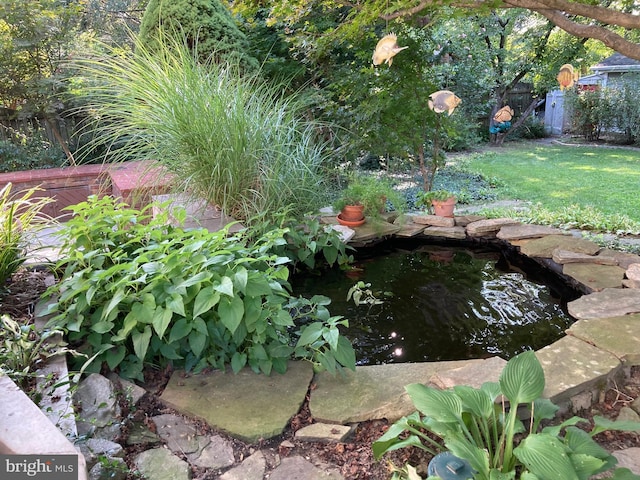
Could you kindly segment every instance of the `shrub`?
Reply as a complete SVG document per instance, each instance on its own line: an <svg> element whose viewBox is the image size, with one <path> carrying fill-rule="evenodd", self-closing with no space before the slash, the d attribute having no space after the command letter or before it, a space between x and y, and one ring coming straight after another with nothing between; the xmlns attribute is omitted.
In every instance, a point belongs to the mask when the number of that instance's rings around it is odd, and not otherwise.
<svg viewBox="0 0 640 480"><path fill-rule="evenodd" d="M141 22L139 37L142 44L150 50L160 48L157 43L163 41L162 31L170 32L176 31L185 37L188 44L194 47L197 51L198 59L206 61L213 56L216 62L224 61L241 65L245 68L258 68L258 61L248 54L249 44L245 34L241 32L230 12L222 1L216 0L150 0Z"/></svg>
<svg viewBox="0 0 640 480"><path fill-rule="evenodd" d="M66 156L60 147L53 144L44 138L42 132L31 129L26 135L14 131L11 140L0 140L0 173L36 169L53 168L63 166L66 162Z"/></svg>
<svg viewBox="0 0 640 480"><path fill-rule="evenodd" d="M166 212L152 219L149 206L141 211L130 209L108 197L101 199L91 197L88 201L69 208L75 213L64 229L63 259L56 265L63 278L46 293L53 300L48 313L56 313L49 323L67 330L70 341L82 352L95 360L90 369L99 370L104 362L112 370L118 368L122 376L141 379L145 361L161 366L171 363L197 372L207 367L222 368L229 364L235 373L248 364L255 372L285 371L288 360L292 357L308 360L318 368L333 372L342 367L355 368L355 355L350 343L340 335L338 327L348 323L340 317L331 317L326 307L330 301L324 297L315 297L309 300L292 297L289 292L287 258L274 255L271 250L285 242L282 230L274 229L250 244L241 234L230 236L228 230L214 232L198 229L188 231L168 226Z"/></svg>
<svg viewBox="0 0 640 480"><path fill-rule="evenodd" d="M96 82L86 89L87 103L81 110L96 117L94 136L100 142L116 146L112 160L155 158L173 174L182 190L221 207L225 213L240 221L245 221L267 212L277 212L290 205L300 215L313 210L325 200L328 190L323 170L328 151L317 137L319 131L315 123L302 120L302 103L293 97L283 98L281 85L266 85L256 77L241 76L238 69L232 65L198 61L184 42L166 39L157 50L150 51L138 40L135 54L121 56L115 49L107 50L110 55L103 58L78 60L79 73L91 76Z"/></svg>

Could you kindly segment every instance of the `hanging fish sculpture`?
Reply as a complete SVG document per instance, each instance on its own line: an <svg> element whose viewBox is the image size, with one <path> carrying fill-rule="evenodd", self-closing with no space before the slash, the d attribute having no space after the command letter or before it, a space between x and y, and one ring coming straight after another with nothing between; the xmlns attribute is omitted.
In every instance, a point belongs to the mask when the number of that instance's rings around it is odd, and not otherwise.
<svg viewBox="0 0 640 480"><path fill-rule="evenodd" d="M393 58L396 54L405 49L409 46L402 47L398 47L396 35L392 33L385 36L379 40L375 48L372 59L374 65L379 65L385 62L390 66L392 66Z"/></svg>
<svg viewBox="0 0 640 480"><path fill-rule="evenodd" d="M447 111L450 116L457 106L461 103L461 99L452 92L447 90L440 90L429 95L428 105L430 109L437 113L441 113Z"/></svg>
<svg viewBox="0 0 640 480"><path fill-rule="evenodd" d="M493 119L495 122L500 123L511 121L514 115L514 111L511 107L507 105L498 110L494 116Z"/></svg>
<svg viewBox="0 0 640 480"><path fill-rule="evenodd" d="M579 72L575 71L571 64L564 64L560 69L557 78L561 91L572 87L579 78Z"/></svg>

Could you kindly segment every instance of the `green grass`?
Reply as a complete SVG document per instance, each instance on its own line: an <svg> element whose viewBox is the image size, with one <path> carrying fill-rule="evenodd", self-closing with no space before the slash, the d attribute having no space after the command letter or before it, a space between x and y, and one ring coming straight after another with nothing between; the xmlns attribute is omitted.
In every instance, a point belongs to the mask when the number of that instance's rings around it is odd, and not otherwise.
<svg viewBox="0 0 640 480"><path fill-rule="evenodd" d="M638 230L640 226L640 150L620 148L551 145L547 146L524 143L485 153L471 155L463 161L464 168L480 174L486 178L497 179L499 194L502 198L518 199L532 202L540 212L538 216L547 217L551 223L561 224L566 217L565 222L575 226L596 224L598 230Z"/></svg>

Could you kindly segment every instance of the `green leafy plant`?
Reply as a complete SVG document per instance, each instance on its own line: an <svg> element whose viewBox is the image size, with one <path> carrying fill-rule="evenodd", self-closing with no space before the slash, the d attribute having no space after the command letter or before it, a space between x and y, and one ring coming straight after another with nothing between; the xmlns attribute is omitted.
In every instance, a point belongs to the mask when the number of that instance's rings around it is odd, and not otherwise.
<svg viewBox="0 0 640 480"><path fill-rule="evenodd" d="M361 174L349 176L347 187L341 191L333 206L335 210L339 211L347 205L364 205L364 215L375 218L379 217L381 213L385 211L387 202L391 203L396 211L403 211L405 207L405 199L393 187L390 182L383 178Z"/></svg>
<svg viewBox="0 0 640 480"><path fill-rule="evenodd" d="M285 209L279 213L271 214L269 219L255 220L251 222L252 227L247 233L254 238L258 237L275 228L282 230L285 241L273 246L272 252L279 256L288 257L291 262L291 267L294 272L304 269L311 271L318 271L336 265L342 267L351 263L354 258L348 253L354 249L343 242L339 233L329 225L323 224L316 218L308 216L301 220L289 216L289 209Z"/></svg>
<svg viewBox="0 0 640 480"><path fill-rule="evenodd" d="M371 288L371 283L366 283L363 281L359 281L349 289L347 293L347 301L353 299L353 301L356 306L365 305L379 305L385 303L375 295Z"/></svg>
<svg viewBox="0 0 640 480"><path fill-rule="evenodd" d="M58 329L46 329L38 332L34 324L23 324L7 315L1 315L0 320L0 371L7 375L25 391L29 392L29 383L36 378L37 370L43 366L50 357L74 352L67 348L67 344L61 340L62 331Z"/></svg>
<svg viewBox="0 0 640 480"><path fill-rule="evenodd" d="M49 324L66 329L69 340L94 361L87 371L98 371L104 363L112 370L118 369L123 377L141 379L145 362L163 365L170 364L197 371L207 367L222 368L229 364L235 373L248 364L256 372L285 372L288 359L297 357L312 361L318 368L325 366L333 372L342 367L355 368L355 356L348 341L339 339L338 326L342 320L331 317L324 305L304 304L304 325L300 327L293 320L300 318L300 306L304 301L290 296L288 258L272 253L273 248L286 242L283 231L277 228L250 242L242 233L231 235L228 229L214 232L198 229L186 231L168 225L166 209L154 218L151 214L152 204L139 212L109 198L90 197L88 201L69 208L75 213L63 231L63 257L56 267L63 277L45 294L52 299L48 312L55 314ZM312 335L306 331L311 327L321 332L320 337L301 343L296 337L308 339Z"/></svg>
<svg viewBox="0 0 640 480"><path fill-rule="evenodd" d="M550 400L541 397L545 385L544 372L533 351L527 351L509 360L502 372L498 383L488 382L478 389L466 386L457 386L450 390L440 390L420 384L407 385L406 389L418 411L401 419L373 444L374 455L378 459L386 452L409 446L415 446L434 454L446 448L459 458L467 460L475 472L474 478L478 480L508 480L518 478L525 480L553 479L572 480L586 480L595 474L610 470L618 461L594 441L593 436L606 430L640 430L640 423L623 421L614 422L602 417L594 417L594 426L589 433L575 426L588 420L575 416L557 425L541 427L541 421L553 419L558 409ZM627 469L617 469L614 478L639 480L640 476L631 474ZM520 407L528 406L530 418L525 425L519 416Z"/></svg>
<svg viewBox="0 0 640 480"><path fill-rule="evenodd" d="M43 214L42 209L54 200L47 197L36 198L37 188L32 188L14 196L11 194L12 184L8 182L0 191L0 290L3 289L8 279L16 272L26 259L26 244L25 240L28 235L44 225L49 218Z"/></svg>
<svg viewBox="0 0 640 480"><path fill-rule="evenodd" d="M445 201L450 198L455 196L455 194L447 190L442 189L438 190L432 190L420 193L417 198L416 203L417 207L425 207L430 208L433 201Z"/></svg>

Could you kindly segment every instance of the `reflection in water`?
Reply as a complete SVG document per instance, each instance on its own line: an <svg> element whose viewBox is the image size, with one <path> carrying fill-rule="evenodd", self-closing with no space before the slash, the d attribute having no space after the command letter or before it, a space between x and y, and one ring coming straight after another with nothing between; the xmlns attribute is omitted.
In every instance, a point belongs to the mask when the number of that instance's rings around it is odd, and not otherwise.
<svg viewBox="0 0 640 480"><path fill-rule="evenodd" d="M350 328L344 331L355 347L359 364L449 360L475 358L498 355L506 359L529 348L538 349L558 339L573 321L563 310L557 295L552 294L549 287L528 280L522 273L511 271L500 253L433 246L424 246L412 251L394 251L378 257L359 261L356 272L331 271L319 277L296 278L293 283L295 294L322 294L332 298L331 315L342 315L350 320ZM383 305L359 306L345 300L347 292L359 279L370 284L377 297L384 300Z"/></svg>

